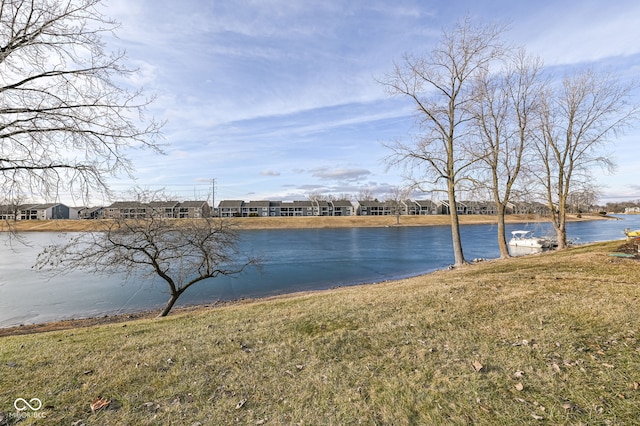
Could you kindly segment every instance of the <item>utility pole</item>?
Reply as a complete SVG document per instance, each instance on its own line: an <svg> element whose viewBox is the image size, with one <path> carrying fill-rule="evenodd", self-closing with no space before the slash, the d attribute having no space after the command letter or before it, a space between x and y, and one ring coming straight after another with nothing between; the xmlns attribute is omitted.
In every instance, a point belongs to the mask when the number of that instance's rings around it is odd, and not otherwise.
<svg viewBox="0 0 640 426"><path fill-rule="evenodd" d="M212 207L211 205L212 216L214 215L215 209L215 187L216 179L214 178L212 178Z"/></svg>

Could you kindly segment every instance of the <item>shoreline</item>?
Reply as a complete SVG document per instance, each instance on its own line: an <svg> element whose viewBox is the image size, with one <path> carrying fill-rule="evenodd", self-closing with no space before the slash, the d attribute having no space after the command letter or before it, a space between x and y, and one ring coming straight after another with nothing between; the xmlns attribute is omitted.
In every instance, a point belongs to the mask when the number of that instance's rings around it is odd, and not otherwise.
<svg viewBox="0 0 640 426"><path fill-rule="evenodd" d="M39 323L23 324L5 327L0 327L0 337L40 333L89 327L97 325L114 324L143 319L149 319L158 317L159 310L141 310L119 314L108 314L92 317L66 319ZM309 218L300 218L307 221L295 221L299 218L275 218L280 220L267 223L270 218L242 218L237 221L248 221L239 228L241 229L290 229L331 228L326 223L338 224L326 219L341 219L339 218L318 218L314 226L308 226ZM171 315L235 305L244 304L273 299L298 296L304 294L332 291L343 286L326 289L289 293L260 297L218 301L193 305L177 306L172 310ZM77 229L88 221L59 221L38 221L40 226L27 229L19 229L18 232L83 232L89 229ZM346 220L340 221L341 227L356 227L353 223L358 223L360 227L395 226L395 218L381 217L357 217L365 220L355 220L351 217ZM449 216L444 215L433 217L414 217L421 220L406 221L398 226L443 226L448 225ZM512 214L507 223L529 223L546 222L549 218L533 217ZM482 224L496 224L495 218L462 216L461 225ZM581 218L571 217L570 221L582 221L608 219L616 220L616 218L598 215L586 215ZM353 285L373 285L390 281L389 280L356 284ZM384 225L385 221L379 219L393 219L394 225ZM440 272L436 270L419 276L428 275ZM298 226L282 226L283 222ZM64 222L65 226L61 226L59 222ZM445 218L448 223L442 223Z"/></svg>
<svg viewBox="0 0 640 426"><path fill-rule="evenodd" d="M154 319L160 320L190 313L194 313L226 307L253 304L273 300L278 300L334 291L346 288L360 286L368 286L413 279L437 273L445 270L436 270L428 273L399 279L393 279L332 287L323 289L298 291L294 292L277 294L260 297L242 298L231 300L218 300L213 302L180 306L175 306L166 317L160 317L161 308L154 310L143 310L125 313L82 318L72 318L40 323L24 324L5 327L0 327L0 339L4 337L44 333L48 332L70 330L95 326L124 323L137 320Z"/></svg>
<svg viewBox="0 0 640 426"><path fill-rule="evenodd" d="M232 218L241 230L276 229L307 229L330 228L371 227L402 227L425 226L447 226L451 224L449 215L424 215L420 216L401 216L399 225L395 216L379 216L291 217L239 218ZM99 231L105 221L99 220L59 219L61 220L28 220L12 222L0 221L0 232L76 232ZM506 215L506 223L533 223L550 222L550 217L531 214L519 215ZM461 215L459 219L460 225L477 224L497 224L497 216L487 215ZM575 215L568 215L567 220L572 222L610 219L614 218L597 214L584 214L580 218ZM178 221L187 219L172 219Z"/></svg>

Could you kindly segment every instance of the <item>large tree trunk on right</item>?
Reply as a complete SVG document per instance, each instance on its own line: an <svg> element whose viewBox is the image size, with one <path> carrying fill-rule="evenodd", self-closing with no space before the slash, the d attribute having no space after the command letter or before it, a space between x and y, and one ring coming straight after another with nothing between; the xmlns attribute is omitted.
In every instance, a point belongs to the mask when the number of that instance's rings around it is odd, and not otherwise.
<svg viewBox="0 0 640 426"><path fill-rule="evenodd" d="M455 191L451 183L448 190L449 202L450 203L449 210L451 221L451 228L454 257L454 266L463 266L465 263L461 239L460 228L455 195Z"/></svg>
<svg viewBox="0 0 640 426"><path fill-rule="evenodd" d="M567 239L566 228L564 225L556 229L556 236L558 243L558 249L563 249L567 247Z"/></svg>
<svg viewBox="0 0 640 426"><path fill-rule="evenodd" d="M567 247L566 221L566 209L560 208L555 221L554 219L554 226L556 234L556 237L558 245L558 249L563 249Z"/></svg>
<svg viewBox="0 0 640 426"><path fill-rule="evenodd" d="M552 206L551 214L552 222L556 235L558 245L558 249L563 249L567 247L566 220L566 197L560 196L557 210Z"/></svg>
<svg viewBox="0 0 640 426"><path fill-rule="evenodd" d="M506 258L510 257L510 254L508 248L505 225L506 206L502 205L498 205L497 219L498 237L498 241L500 253L500 258Z"/></svg>

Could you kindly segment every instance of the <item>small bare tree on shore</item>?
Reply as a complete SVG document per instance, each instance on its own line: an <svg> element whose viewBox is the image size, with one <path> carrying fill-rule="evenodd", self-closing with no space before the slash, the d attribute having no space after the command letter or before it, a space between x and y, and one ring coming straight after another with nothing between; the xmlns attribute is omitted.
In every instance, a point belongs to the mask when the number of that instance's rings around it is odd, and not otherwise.
<svg viewBox="0 0 640 426"><path fill-rule="evenodd" d="M385 200L391 207L391 212L396 218L396 225L400 225L400 218L407 206L404 204L409 196L410 188L407 188L399 186L394 186L390 188L390 189Z"/></svg>
<svg viewBox="0 0 640 426"><path fill-rule="evenodd" d="M257 265L258 259L241 254L238 247L239 235L232 219L213 218L193 219L168 219L152 217L133 219L120 218L102 221L102 229L78 234L72 237L65 244L48 246L38 257L35 268L57 274L78 270L96 274L124 273L129 278L161 278L168 286L170 298L159 316L166 316L183 293L195 284L224 275L234 275L241 272L250 265Z"/></svg>

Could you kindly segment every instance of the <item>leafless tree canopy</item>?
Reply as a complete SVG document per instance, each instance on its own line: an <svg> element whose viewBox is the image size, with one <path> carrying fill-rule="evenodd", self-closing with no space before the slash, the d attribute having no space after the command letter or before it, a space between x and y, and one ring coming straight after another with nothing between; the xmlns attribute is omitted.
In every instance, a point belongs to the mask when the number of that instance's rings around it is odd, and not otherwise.
<svg viewBox="0 0 640 426"><path fill-rule="evenodd" d="M118 24L103 16L97 9L101 0L5 0L0 3L0 190L6 194L35 194L52 200L62 189L84 197L92 190L107 191L105 179L108 175L131 172L131 165L125 153L130 147L149 147L157 151L156 139L161 125L143 115L150 101L138 91L131 92L117 85L115 79L125 77L134 71L123 66L124 52L106 53L100 36L116 29Z"/></svg>
<svg viewBox="0 0 640 426"><path fill-rule="evenodd" d="M426 184L434 184L448 180L456 181L461 178L460 174L476 160L465 148L469 141L469 124L472 119L473 83L478 74L487 72L491 62L498 58L503 49L498 38L504 28L499 26L475 26L467 19L450 30L444 31L440 42L433 51L423 56L404 55L402 62L394 65L394 71L382 81L391 95L402 95L412 100L416 108L416 117L419 133L414 140L406 144L399 142L386 145L393 151L388 160L390 164L407 165L413 183L419 184L422 178L427 178Z"/></svg>
<svg viewBox="0 0 640 426"><path fill-rule="evenodd" d="M604 144L637 120L639 113L638 106L631 103L629 97L635 84L621 84L617 78L589 70L568 75L560 85L554 86L551 79L542 80L542 61L500 41L506 27L499 25L474 25L467 19L443 33L435 48L421 56L406 55L381 82L391 95L407 97L415 105L417 132L406 139L385 144L391 152L387 159L389 166L401 166L408 184L426 191L445 192L450 207L455 265L464 264L456 207L457 193L463 191L492 193L498 212L498 238L502 257L509 256L504 231L504 215L508 204L513 198L528 199L534 194L546 199L560 248L566 244L566 212L570 198L586 192L593 193L593 181L589 174L594 165L612 168L611 157L599 150Z"/></svg>
<svg viewBox="0 0 640 426"><path fill-rule="evenodd" d="M171 296L160 316L167 315L181 294L190 287L204 280L214 278L220 275L231 275L239 273L249 265L258 263L255 258L244 257L238 250L239 235L230 219L166 219L150 217L142 219L119 219L102 222L104 230L77 234L64 244L48 246L38 257L35 268L58 274L79 270L95 274L123 273L140 278L160 277L167 285Z"/></svg>
<svg viewBox="0 0 640 426"><path fill-rule="evenodd" d="M459 183L468 177L467 172L479 159L472 153L469 136L471 129L474 88L473 84L478 74L487 72L492 62L499 58L504 49L499 38L505 27L497 25L473 25L468 18L451 29L443 32L441 39L433 50L422 56L405 55L401 63L395 65L394 69L381 83L385 85L390 94L408 98L416 108L416 121L419 127L419 134L407 144L400 141L386 145L392 152L388 159L388 164L403 167L411 184L424 190L443 189L451 206L456 206L456 190ZM465 262L463 253L456 208L451 208L453 250L456 266ZM423 184L431 186L426 189Z"/></svg>
<svg viewBox="0 0 640 426"><path fill-rule="evenodd" d="M475 131L478 136L473 150L475 156L481 159L476 168L476 187L487 189L491 194L497 209L498 223L498 241L501 257L509 257L505 231L505 217L507 206L514 195L524 196L524 185L517 186L522 170L527 171L527 166L536 161L532 157L534 143L533 130L540 103L540 94L543 84L540 74L543 65L540 59L528 56L524 50L518 49L511 55L505 55L503 66L492 71L479 74L475 86L473 109Z"/></svg>
<svg viewBox="0 0 640 426"><path fill-rule="evenodd" d="M589 173L595 165L613 169L612 159L601 151L604 145L636 121L639 113L638 106L631 103L629 97L634 84L623 84L616 78L607 74L597 73L591 68L565 77L560 88L546 90L543 94L540 115L540 127L537 132L536 145L540 159L539 180L546 193L547 203L551 211L553 224L560 248L566 246L566 216L569 199L572 194L589 188L592 178Z"/></svg>

